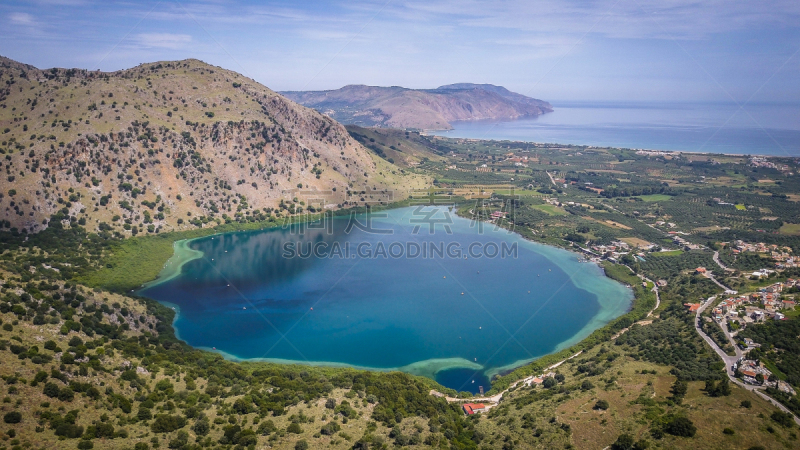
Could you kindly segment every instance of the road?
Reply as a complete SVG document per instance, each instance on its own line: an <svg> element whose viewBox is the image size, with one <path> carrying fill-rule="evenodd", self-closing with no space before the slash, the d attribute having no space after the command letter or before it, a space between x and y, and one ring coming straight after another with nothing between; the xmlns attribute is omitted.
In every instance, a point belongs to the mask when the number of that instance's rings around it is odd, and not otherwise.
<svg viewBox="0 0 800 450"><path fill-rule="evenodd" d="M724 270L730 270L724 265L723 265L719 259L719 252L717 251L715 251L712 257L712 258L717 265Z"/></svg>
<svg viewBox="0 0 800 450"><path fill-rule="evenodd" d="M660 297L657 283L656 283L640 274L640 278L647 282L652 283L653 283L654 288L651 290L655 293L657 302L653 309L649 311L646 317L650 317L655 310L660 306Z"/></svg>
<svg viewBox="0 0 800 450"><path fill-rule="evenodd" d="M696 331L720 357L726 365L726 373L730 381L745 389L755 393L775 406L779 409L792 415L795 422L800 426L800 419L781 403L765 394L762 387L745 384L738 379L734 377L734 373L732 368L733 364L737 362L740 356L729 356L708 336L702 331L699 325L701 319L700 315L706 308L712 304L716 297L711 297L703 303L696 313L695 326ZM734 346L737 351L737 355L741 355L741 350Z"/></svg>
<svg viewBox="0 0 800 450"><path fill-rule="evenodd" d="M726 291L732 291L732 290L719 282L710 272L706 272L705 276L720 287Z"/></svg>
<svg viewBox="0 0 800 450"><path fill-rule="evenodd" d="M552 175L548 172L550 171L546 171L547 175L549 176L550 180L554 186L557 186L557 184L554 179Z"/></svg>

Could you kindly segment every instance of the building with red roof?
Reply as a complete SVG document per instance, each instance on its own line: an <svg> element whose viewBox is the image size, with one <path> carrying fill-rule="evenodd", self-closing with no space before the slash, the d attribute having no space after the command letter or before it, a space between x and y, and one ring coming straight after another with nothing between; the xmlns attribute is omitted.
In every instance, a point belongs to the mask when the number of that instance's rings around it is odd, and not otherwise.
<svg viewBox="0 0 800 450"><path fill-rule="evenodd" d="M467 415L472 415L476 413L483 412L486 410L486 406L481 403L466 403L462 405L463 412Z"/></svg>

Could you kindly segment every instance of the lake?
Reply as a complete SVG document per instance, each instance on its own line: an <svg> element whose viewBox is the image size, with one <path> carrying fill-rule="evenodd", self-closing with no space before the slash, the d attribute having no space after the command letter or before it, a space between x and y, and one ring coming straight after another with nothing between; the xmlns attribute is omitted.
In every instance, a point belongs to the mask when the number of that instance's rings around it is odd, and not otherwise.
<svg viewBox="0 0 800 450"><path fill-rule="evenodd" d="M496 226L461 218L445 207L405 207L368 215L341 216L315 224L216 235L177 243L175 256L166 264L162 278L140 292L179 311L174 324L179 337L195 347L216 351L233 360L258 360L401 371L431 377L448 387L462 391L489 390L491 376L573 344L628 310L633 296L630 289L606 277L596 264L580 262L577 254L531 242Z"/></svg>
<svg viewBox="0 0 800 450"><path fill-rule="evenodd" d="M454 130L431 132L440 136L483 139L508 140L551 143L697 152L785 156L800 157L800 104L748 104L743 108L731 103L578 102L554 102L554 112L535 117L511 121L468 121L452 123Z"/></svg>

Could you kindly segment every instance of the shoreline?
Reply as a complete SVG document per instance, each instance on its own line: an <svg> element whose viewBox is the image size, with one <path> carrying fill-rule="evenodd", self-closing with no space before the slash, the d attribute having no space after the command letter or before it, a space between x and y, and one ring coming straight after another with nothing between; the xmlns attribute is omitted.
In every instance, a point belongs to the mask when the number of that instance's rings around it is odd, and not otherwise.
<svg viewBox="0 0 800 450"><path fill-rule="evenodd" d="M576 287L596 296L599 304L599 312L572 336L545 353L531 358L526 358L501 366L489 368L461 357L439 358L417 361L404 366L386 368L361 366L347 363L330 361L306 361L275 358L242 358L222 350L205 347L194 347L203 350L219 354L227 360L244 363L266 362L280 364L296 364L327 367L349 368L385 372L398 371L428 378L434 381L439 372L452 369L464 369L479 371L490 380L499 375L506 375L537 360L558 353L579 343L614 320L630 312L635 298L632 290L616 280L610 278L598 264L580 263L579 269L570 274L566 262L581 255L578 251L542 243L529 239L517 232L513 232L516 238L521 240L523 244L532 247L532 251L542 256L566 273ZM146 284L136 292L143 295L147 289L169 281L180 275L184 264L203 257L204 253L189 247L190 243L198 239L212 237L223 233L216 234L178 240L173 243L174 254L168 259L158 277ZM597 289L599 283L586 283L584 277L578 276L587 266L601 271L600 275L608 282L608 286L620 287L627 293L624 297L612 295ZM180 316L180 308L174 304L162 300L162 305L172 308L176 312L171 323L176 336L180 340L179 330L176 324ZM232 231L227 233L265 231L261 229ZM574 260L569 264L577 264Z"/></svg>
<svg viewBox="0 0 800 450"><path fill-rule="evenodd" d="M559 146L579 147L612 150L612 149L621 150L659 152L667 154L711 155L733 157L793 158L790 156L785 156L754 153L735 153L709 152L686 150L668 150L642 147L641 148L599 145L550 142L539 142L532 140L504 139L476 138L461 137L436 134L438 132L450 132L455 131L455 127L450 129L441 129L421 130L420 134L431 137L435 137L449 139L459 139L471 141L484 141L505 142L517 144L537 144ZM452 121L454 122L475 123L481 121L507 123L525 119L530 117L522 117L517 119L507 120L495 120L489 119ZM539 117L540 115L531 117Z"/></svg>

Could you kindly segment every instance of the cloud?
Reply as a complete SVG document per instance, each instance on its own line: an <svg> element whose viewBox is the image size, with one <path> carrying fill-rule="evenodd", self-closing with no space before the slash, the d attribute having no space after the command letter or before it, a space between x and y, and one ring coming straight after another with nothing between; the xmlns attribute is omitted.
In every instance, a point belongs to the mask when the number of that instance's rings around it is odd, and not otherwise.
<svg viewBox="0 0 800 450"><path fill-rule="evenodd" d="M140 46L150 48L181 49L192 42L192 36L185 34L157 33L144 33L136 35L135 40Z"/></svg>
<svg viewBox="0 0 800 450"><path fill-rule="evenodd" d="M36 25L36 21L34 20L33 16L27 13L16 12L10 14L9 18L11 22L17 25L32 26Z"/></svg>

